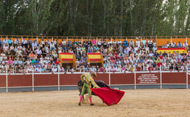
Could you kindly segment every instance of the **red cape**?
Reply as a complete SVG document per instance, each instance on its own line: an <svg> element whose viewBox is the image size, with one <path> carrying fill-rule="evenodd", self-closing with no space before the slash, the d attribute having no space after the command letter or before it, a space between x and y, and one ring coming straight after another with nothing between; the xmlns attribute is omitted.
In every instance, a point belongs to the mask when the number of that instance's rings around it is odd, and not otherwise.
<svg viewBox="0 0 190 117"><path fill-rule="evenodd" d="M102 101L104 101L108 106L119 103L121 99L125 93L124 91L117 90L109 88L103 87L101 88L91 88L91 89L98 97L102 99Z"/></svg>

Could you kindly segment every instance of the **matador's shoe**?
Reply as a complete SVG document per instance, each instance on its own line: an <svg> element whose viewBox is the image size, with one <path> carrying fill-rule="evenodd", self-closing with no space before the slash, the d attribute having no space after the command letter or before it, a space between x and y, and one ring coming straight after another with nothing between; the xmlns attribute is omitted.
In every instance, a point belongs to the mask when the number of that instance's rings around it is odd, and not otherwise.
<svg viewBox="0 0 190 117"><path fill-rule="evenodd" d="M90 103L90 106L94 106L93 102L91 105Z"/></svg>
<svg viewBox="0 0 190 117"><path fill-rule="evenodd" d="M80 101L78 105L81 106L81 105Z"/></svg>

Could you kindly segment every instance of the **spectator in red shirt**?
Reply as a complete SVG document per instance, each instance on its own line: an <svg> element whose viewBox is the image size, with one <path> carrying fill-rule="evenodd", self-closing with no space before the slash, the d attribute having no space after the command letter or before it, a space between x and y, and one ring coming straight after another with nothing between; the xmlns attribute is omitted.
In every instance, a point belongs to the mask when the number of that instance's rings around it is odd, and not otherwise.
<svg viewBox="0 0 190 117"><path fill-rule="evenodd" d="M102 66L99 70L99 72L105 72L105 68Z"/></svg>
<svg viewBox="0 0 190 117"><path fill-rule="evenodd" d="M55 63L57 66L60 62L60 61L58 57L57 60L56 59Z"/></svg>
<svg viewBox="0 0 190 117"><path fill-rule="evenodd" d="M149 71L153 71L153 66L151 64L148 68Z"/></svg>

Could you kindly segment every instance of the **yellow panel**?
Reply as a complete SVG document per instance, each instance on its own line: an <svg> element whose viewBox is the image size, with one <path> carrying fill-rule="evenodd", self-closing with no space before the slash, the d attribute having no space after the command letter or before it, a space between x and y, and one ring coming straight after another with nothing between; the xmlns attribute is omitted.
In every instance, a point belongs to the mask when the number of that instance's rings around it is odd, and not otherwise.
<svg viewBox="0 0 190 117"><path fill-rule="evenodd" d="M73 59L73 55L60 55L60 58L69 59Z"/></svg>
<svg viewBox="0 0 190 117"><path fill-rule="evenodd" d="M101 55L88 55L90 59L101 59Z"/></svg>

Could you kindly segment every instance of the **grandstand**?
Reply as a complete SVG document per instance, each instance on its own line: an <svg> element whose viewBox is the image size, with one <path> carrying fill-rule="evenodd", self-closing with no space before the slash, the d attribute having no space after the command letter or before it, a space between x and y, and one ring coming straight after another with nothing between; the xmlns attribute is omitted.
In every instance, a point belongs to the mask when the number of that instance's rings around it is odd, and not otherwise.
<svg viewBox="0 0 190 117"><path fill-rule="evenodd" d="M185 51L189 49L188 44L190 40L188 36L182 36L160 37L126 37L122 36L114 37L104 37L106 36L98 37L77 37L51 36L53 37L45 36L15 36L1 35L0 38L1 51L0 54L0 67L1 73L6 72L6 67L8 73L28 73L33 71L38 73L49 72L72 72L70 71L79 72L90 72L88 71L105 72L111 71L116 72L127 72L132 70L143 71L152 71L159 70L161 65L161 70L173 70L171 71L189 69L190 65L189 52ZM59 58L59 53L74 53L76 61L76 67L71 66L71 67L64 66ZM102 53L103 57L104 65L98 64L90 65L87 61L87 53ZM158 48L171 48L171 50L178 48L184 48L184 53L179 54L177 49L173 54L172 50L170 53L158 52L157 51Z"/></svg>
<svg viewBox="0 0 190 117"><path fill-rule="evenodd" d="M189 88L189 78L188 71L190 68L190 54L188 44L190 40L190 36L182 36L160 37L156 36L148 37L133 37L115 36L89 37L85 36L81 37L75 36L76 37L56 36L15 36L1 35L0 42L1 47L0 58L0 73L1 71L0 86L1 92L18 91L27 91L50 90L57 90L76 89L76 85L82 73L87 72L96 72L100 74L97 80L103 80L112 87L119 87L124 89L151 88Z"/></svg>

